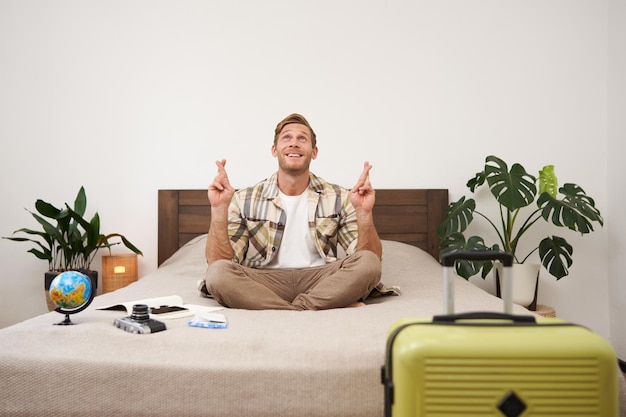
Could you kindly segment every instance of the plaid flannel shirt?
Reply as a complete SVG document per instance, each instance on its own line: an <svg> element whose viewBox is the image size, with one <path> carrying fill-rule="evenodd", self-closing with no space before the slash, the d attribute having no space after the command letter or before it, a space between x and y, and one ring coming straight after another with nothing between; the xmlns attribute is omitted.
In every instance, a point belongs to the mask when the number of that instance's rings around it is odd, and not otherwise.
<svg viewBox="0 0 626 417"><path fill-rule="evenodd" d="M283 205L280 199L277 181L277 172L269 178L251 187L240 190L235 193L229 207L228 233L234 252L234 261L248 267L261 268L270 262L280 246L283 234L286 217ZM358 236L356 214L355 210L349 199L349 190L329 183L311 173L308 192L308 219L309 229L318 252L327 263L337 260L337 250L339 244L348 255L355 251Z"/></svg>

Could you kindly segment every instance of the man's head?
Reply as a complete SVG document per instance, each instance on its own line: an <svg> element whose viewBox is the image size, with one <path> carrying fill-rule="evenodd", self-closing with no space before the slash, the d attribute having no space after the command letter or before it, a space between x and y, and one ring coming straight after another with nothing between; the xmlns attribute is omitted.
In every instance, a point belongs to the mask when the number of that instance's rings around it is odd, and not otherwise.
<svg viewBox="0 0 626 417"><path fill-rule="evenodd" d="M309 123L304 116L294 113L281 120L275 128L274 145L275 147L277 144L278 138L284 127L290 124L300 124L304 125L309 128L310 134L310 138L312 143L312 147L315 148L316 146L316 135Z"/></svg>
<svg viewBox="0 0 626 417"><path fill-rule="evenodd" d="M286 174L293 175L299 175L308 173L311 160L315 159L317 155L316 136L306 119L302 116L298 114L292 114L281 121L276 127L275 132L274 144L272 147L272 155L278 159L279 167L279 171Z"/></svg>

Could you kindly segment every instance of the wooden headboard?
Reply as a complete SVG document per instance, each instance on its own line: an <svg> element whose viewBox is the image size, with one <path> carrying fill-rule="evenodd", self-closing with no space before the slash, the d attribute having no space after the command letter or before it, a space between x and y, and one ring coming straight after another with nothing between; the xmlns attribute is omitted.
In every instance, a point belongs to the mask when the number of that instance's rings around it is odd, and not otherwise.
<svg viewBox="0 0 626 417"><path fill-rule="evenodd" d="M439 242L436 231L437 227L442 221L448 205L448 191L444 189L378 189L376 193L376 202L373 214L376 227L381 239L399 241L413 245L427 251L438 260ZM207 196L207 190L158 190L158 263L161 264L183 245L198 235L207 233L210 221L210 208Z"/></svg>

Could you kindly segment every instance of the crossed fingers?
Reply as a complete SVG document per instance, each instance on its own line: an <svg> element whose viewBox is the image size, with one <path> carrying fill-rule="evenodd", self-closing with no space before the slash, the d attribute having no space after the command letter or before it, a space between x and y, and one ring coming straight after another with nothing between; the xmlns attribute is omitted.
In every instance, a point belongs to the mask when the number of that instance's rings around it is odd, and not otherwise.
<svg viewBox="0 0 626 417"><path fill-rule="evenodd" d="M230 187L230 185L227 173L225 169L226 160L222 159L221 161L216 161L217 169L217 174L212 184L211 183L212 188L222 191L225 189Z"/></svg>
<svg viewBox="0 0 626 417"><path fill-rule="evenodd" d="M369 171L371 170L372 166L368 161L364 161L364 168L356 184L352 190L357 192L361 195L367 194L371 189L371 184L369 178Z"/></svg>

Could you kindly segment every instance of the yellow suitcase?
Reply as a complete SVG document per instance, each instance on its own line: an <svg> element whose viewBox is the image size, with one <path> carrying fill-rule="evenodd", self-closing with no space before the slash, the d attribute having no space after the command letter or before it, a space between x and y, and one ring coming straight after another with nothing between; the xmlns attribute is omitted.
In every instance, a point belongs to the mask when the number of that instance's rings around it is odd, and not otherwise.
<svg viewBox="0 0 626 417"><path fill-rule="evenodd" d="M390 330L382 373L385 396L385 417L437 416L510 417L548 416L552 417L597 416L618 416L618 383L616 354L608 342L584 327L565 322L559 319L511 315L510 273L513 257L502 253L472 251L455 253L442 260L444 265L444 293L446 314L429 318L408 318L395 323ZM503 262L505 273L503 279L504 313L476 313L454 314L451 272L456 259L491 260L495 257Z"/></svg>

